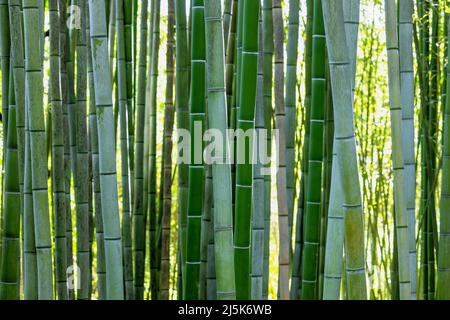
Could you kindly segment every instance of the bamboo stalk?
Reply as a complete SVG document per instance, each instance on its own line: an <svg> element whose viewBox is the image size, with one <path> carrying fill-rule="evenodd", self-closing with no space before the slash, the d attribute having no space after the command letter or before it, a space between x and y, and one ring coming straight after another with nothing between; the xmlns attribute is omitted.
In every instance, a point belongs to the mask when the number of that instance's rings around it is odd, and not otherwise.
<svg viewBox="0 0 450 320"><path fill-rule="evenodd" d="M222 153L216 152L211 165L212 177L213 209L212 215L214 250L211 254L214 258L215 274L216 298L222 300L231 300L236 298L235 270L235 258L233 248L233 227L232 188L229 139L226 133L227 126L227 107L225 83L224 56L224 35L222 27L220 2L206 1L205 6L206 34L206 50L208 81L207 93L208 99L208 125L211 130L218 130L223 138L221 146Z"/></svg>
<svg viewBox="0 0 450 320"><path fill-rule="evenodd" d="M117 179L115 160L115 149L113 120L111 74L109 69L106 22L105 5L104 1L100 0L89 0L90 18L90 35L92 51L95 96L96 102L99 145L99 162L101 191L102 211L104 232L106 271L106 283L107 299L123 299L124 290L123 285L122 246L118 206Z"/></svg>

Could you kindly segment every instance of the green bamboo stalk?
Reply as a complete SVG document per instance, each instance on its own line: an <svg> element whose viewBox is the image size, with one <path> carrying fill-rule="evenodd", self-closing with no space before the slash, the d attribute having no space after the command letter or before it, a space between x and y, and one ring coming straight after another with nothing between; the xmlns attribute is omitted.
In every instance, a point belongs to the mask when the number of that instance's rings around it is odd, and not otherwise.
<svg viewBox="0 0 450 320"><path fill-rule="evenodd" d="M264 234L265 196L264 165L262 155L262 148L266 142L265 131L264 89L264 63L262 13L260 13L259 22L259 46L258 67L257 90L255 117L255 139L254 154L256 158L253 168L253 182L252 186L253 190L252 198L252 237L251 242L252 246L251 259L251 296L252 300L262 300L263 294L263 267L264 245Z"/></svg>
<svg viewBox="0 0 450 320"><path fill-rule="evenodd" d="M224 45L225 51L228 46L229 35L231 27L232 15L232 11L235 0L225 0L223 4L223 9L222 20L224 41Z"/></svg>
<svg viewBox="0 0 450 320"><path fill-rule="evenodd" d="M289 281L290 259L290 244L287 202L286 185L286 163L285 159L286 145L285 109L284 98L284 42L283 44L284 34L281 1L273 0L274 50L274 70L275 110L276 128L278 129L277 160L277 194L278 206L279 228L279 240L280 246L278 264L279 262L279 288L278 295L280 299L285 300L289 298Z"/></svg>
<svg viewBox="0 0 450 320"><path fill-rule="evenodd" d="M73 66L66 61L70 60L67 55L70 55L70 40L68 32L66 10L66 1L62 0L59 0L60 14L61 15L60 22L60 78L62 105L64 141L64 167L65 173L64 178L65 184L66 224L66 240L67 246L66 250L67 256L67 266L73 266L72 224L71 197L71 157L69 129L69 117L68 113L69 97L69 88L73 88L73 73L68 71L72 71ZM71 288L68 293L69 300L74 299L74 292Z"/></svg>
<svg viewBox="0 0 450 320"><path fill-rule="evenodd" d="M134 275L135 299L142 300L144 291L145 255L145 236L144 213L144 187L143 183L144 179L143 173L144 163L143 164L144 157L143 153L144 147L145 97L147 59L147 45L140 45L139 50L138 77L137 86L136 121L135 128L136 132L135 141L135 158L133 216L134 261ZM144 0L141 5L140 38L140 43L145 44L147 39L147 34L148 28L147 24L148 10L148 0Z"/></svg>
<svg viewBox="0 0 450 320"><path fill-rule="evenodd" d="M397 235L398 257L399 275L400 299L410 299L411 295L410 269L409 262L408 229L408 225L406 213L406 203L404 195L404 172L403 168L404 162L402 148L402 130L401 123L402 115L400 85L400 67L399 62L398 39L397 21L395 1L389 0L385 0L386 24L386 35L388 55L389 73L389 82L390 102L392 129L392 140L393 148L392 159L394 171L394 194L396 230Z"/></svg>
<svg viewBox="0 0 450 320"><path fill-rule="evenodd" d="M38 300L38 282L37 259L35 240L34 218L33 211L32 185L31 162L31 154L29 128L28 115L28 99L26 95L25 100L26 109L25 122L25 144L24 189L24 203L23 226L23 231L24 237L23 242L24 268L24 283L23 288L25 300Z"/></svg>
<svg viewBox="0 0 450 320"><path fill-rule="evenodd" d="M29 0L23 2L24 27L25 43L25 60L27 93L29 118L29 127L32 175L33 208L35 223L36 252L37 256L38 280L38 299L53 299L52 252L48 202L47 177L47 164L46 143L43 98L42 67L40 51L43 51L40 41L39 30L35 25L39 25L39 5L38 1Z"/></svg>
<svg viewBox="0 0 450 320"><path fill-rule="evenodd" d="M249 143L246 142L244 137L237 139L236 150L236 189L235 212L235 232L234 236L235 260L236 294L236 299L249 299L251 295L251 283L250 279L251 265L251 227L252 193L253 157L252 152L254 143L255 111L257 81L257 77L259 13L259 1L252 0L244 2L242 16L242 44L241 57L238 56L238 84L240 87L238 94L237 129L251 137ZM238 27L238 39L239 37L239 25ZM239 65L239 58L241 62Z"/></svg>
<svg viewBox="0 0 450 320"><path fill-rule="evenodd" d="M267 139L266 143L267 149L267 156L271 158L272 142L272 92L273 70L273 53L274 49L273 32L273 25L272 0L264 0L262 6L263 30L263 47L264 55L263 59L264 65L263 75L264 81L264 126L267 131ZM271 175L266 174L264 178L264 190L265 194L264 199L264 246L263 269L263 299L268 299L269 275L270 241L270 226L271 204ZM268 162L265 166L266 173L270 171L272 165Z"/></svg>
<svg viewBox="0 0 450 320"><path fill-rule="evenodd" d="M227 44L228 45L224 46L225 50L225 55L226 71L225 80L227 100L227 110L228 120L227 118L228 125L231 125L231 108L233 101L234 87L233 89L235 71L236 35L237 22L238 18L238 0L233 0L232 13L231 19L230 23L228 37L224 32L224 36L227 38Z"/></svg>
<svg viewBox="0 0 450 320"><path fill-rule="evenodd" d="M207 300L217 300L217 281L216 276L215 257L215 253L214 230L214 208L212 208L212 216L210 226L207 257L207 282L206 286L207 292Z"/></svg>
<svg viewBox="0 0 450 320"><path fill-rule="evenodd" d="M167 44L166 59L166 72L167 76L166 89L166 95L164 119L164 152L163 175L163 213L161 225L162 232L161 265L161 300L169 300L170 253L171 220L172 202L172 149L173 143L172 138L174 122L173 88L174 84L174 48L175 44L174 33L175 16L174 0L168 0Z"/></svg>
<svg viewBox="0 0 450 320"><path fill-rule="evenodd" d="M124 32L125 46L124 54L125 58L126 84L126 106L128 125L128 143L129 173L130 181L134 181L134 112L135 108L134 99L134 57L133 38L134 34L133 19L134 16L133 9L134 0L131 1L123 1L123 12L124 18L123 22ZM133 185L130 184L129 190L130 196L131 206L132 208L133 194Z"/></svg>
<svg viewBox="0 0 450 320"><path fill-rule="evenodd" d="M214 233L214 252L210 254L214 256L215 274L216 298L222 300L236 299L235 268L235 257L233 247L233 225L232 188L229 139L226 133L228 126L227 106L225 84L225 75L224 64L225 60L224 37L221 18L221 2L206 1L205 6L206 34L206 50L208 81L207 95L208 99L208 128L218 130L223 138L221 146L223 152L215 152L212 164L213 214L212 221ZM213 190L221 190L216 192Z"/></svg>
<svg viewBox="0 0 450 320"><path fill-rule="evenodd" d="M212 216L213 196L213 182L211 165L205 165L205 191L203 209L201 225L200 254L200 262L199 293L199 300L207 300L207 288L208 256L208 244L210 239L211 223Z"/></svg>
<svg viewBox="0 0 450 320"><path fill-rule="evenodd" d="M366 289L364 245L364 233L360 186L359 182L356 147L354 133L354 126L351 82L348 81L350 70L350 61L347 47L342 0L322 0L329 63L334 107L336 148L338 156L338 169L341 176L341 188L343 192L344 227L344 243L346 255L345 254L347 299L366 299L367 293Z"/></svg>
<svg viewBox="0 0 450 320"><path fill-rule="evenodd" d="M176 83L175 85L176 95L177 131L188 130L189 126L189 118L188 114L189 110L189 58L187 38L186 7L185 0L175 0L176 40ZM178 202L179 236L180 254L182 281L183 285L185 282L185 267L186 257L187 217L188 195L188 176L189 172L187 163L178 163Z"/></svg>
<svg viewBox="0 0 450 320"><path fill-rule="evenodd" d="M24 58L23 35L23 31L21 7L21 0L9 0L9 10L10 24L15 31L11 34L11 60L14 77L14 93L16 101L16 106L17 110L16 115L17 140L19 165L18 169L20 194L21 212L23 212L24 201L23 197L24 181L25 136L24 130L25 124L25 65Z"/></svg>
<svg viewBox="0 0 450 320"><path fill-rule="evenodd" d="M76 215L77 241L77 264L80 269L80 287L77 292L77 299L82 300L89 299L89 290L91 279L89 257L89 207L88 203L89 197L89 185L88 162L89 156L88 151L87 122L86 124L87 112L87 95L86 91L87 87L87 58L86 35L86 4L84 0L79 0L78 4L80 12L80 29L77 29L76 33L76 103L74 112L76 129L75 130L76 134L75 143L76 148L75 183Z"/></svg>
<svg viewBox="0 0 450 320"><path fill-rule="evenodd" d="M14 88L13 73L11 68L9 75L10 76L8 98L9 98L7 134L7 142L5 150L5 167L4 184L2 246L0 272L0 299L5 300L14 300L19 298L20 280L19 276L20 264L20 220L21 210L20 199L18 151L17 140L16 115L17 109Z"/></svg>
<svg viewBox="0 0 450 320"><path fill-rule="evenodd" d="M98 298L100 300L106 300L106 276L105 253L104 233L102 211L99 166L99 154L97 116L95 102L95 94L94 81L91 44L87 40L88 60L88 75L89 97L89 130L92 164L92 174L95 222L96 242L97 249L96 270L97 276ZM86 32L88 36L90 35L89 6L87 6L87 25Z"/></svg>
<svg viewBox="0 0 450 320"><path fill-rule="evenodd" d="M9 101L8 97L9 89L9 84L10 60L11 45L10 34L10 25L8 7L8 0L0 0L0 18L2 29L0 32L0 67L2 71L2 111L3 137L3 145L6 146L7 144L7 139L8 109Z"/></svg>
<svg viewBox="0 0 450 320"><path fill-rule="evenodd" d="M147 101L149 110L149 146L148 169L149 174L148 183L148 198L149 220L150 246L150 255L151 285L152 298L156 300L158 292L158 282L157 271L158 265L156 251L156 230L157 218L156 195L156 146L157 130L156 126L157 102L158 60L160 41L160 0L155 0L154 8L152 42L151 71L150 95Z"/></svg>
<svg viewBox="0 0 450 320"><path fill-rule="evenodd" d="M444 119L443 145L442 156L443 157L442 164L441 196L439 241L438 262L438 270L436 299L445 300L450 299L450 289L448 285L450 278L450 256L449 251L450 247L449 216L448 212L450 196L449 195L449 182L447 178L450 173L449 161L450 155L450 141L449 137L450 133L450 123L449 119L450 113L450 99L447 98L450 96L450 81L448 81L450 72L450 68L447 67L447 80L446 87L447 97L445 102ZM448 24L446 32L450 35L450 24Z"/></svg>
<svg viewBox="0 0 450 320"><path fill-rule="evenodd" d="M92 56L94 76L94 84L97 113L97 117L99 148L99 160L101 191L102 211L105 242L105 247L107 299L123 299L124 292L123 283L122 248L120 229L120 221L118 207L117 178L115 161L114 136L112 101L112 97L111 74L109 69L105 7L104 0L89 0L90 18L90 34L92 50Z"/></svg>
<svg viewBox="0 0 450 320"><path fill-rule="evenodd" d="M404 168L406 207L408 222L409 259L411 280L411 299L416 299L417 281L416 269L417 263L415 228L415 196L416 184L414 124L414 85L413 52L412 46L413 38L413 31L412 18L414 9L412 1L400 0L398 4L399 8L399 46L401 93L402 117L402 134L404 162Z"/></svg>
<svg viewBox="0 0 450 320"><path fill-rule="evenodd" d="M203 135L205 125L206 69L205 21L204 4L204 0L193 0L191 8L192 12L191 65L191 83L190 110L191 152L191 161L189 165L187 232L186 247L187 245L186 260L186 270L184 299L199 299L200 255L200 250L201 220L203 208L204 190L204 179L205 173L203 157L203 143L202 139L196 139L195 131L201 130L198 134Z"/></svg>
<svg viewBox="0 0 450 320"><path fill-rule="evenodd" d="M127 85L126 56L124 24L124 4L123 0L117 0L115 5L116 11L117 47L117 68L119 116L120 136L121 164L122 208L122 230L124 267L125 295L127 300L133 299L134 288L133 279L132 250L131 236L130 195L130 186L129 165L128 142L128 133L127 108Z"/></svg>
<svg viewBox="0 0 450 320"><path fill-rule="evenodd" d="M55 276L57 296L59 300L67 300L67 279L66 275L67 265L66 214L66 203L64 175L64 141L63 122L61 92L60 81L60 24L58 6L58 0L49 0L50 28L50 93L52 117L52 182L54 219L55 253Z"/></svg>
<svg viewBox="0 0 450 320"><path fill-rule="evenodd" d="M325 72L325 52L326 48L325 43L323 17L321 0L314 0L314 7L312 46L313 48L312 55L312 91L311 104L310 127L311 133L309 145L308 170L308 177L306 195L305 226L305 240L303 252L302 291L302 299L318 299L318 257L320 233L320 208L322 201L321 185L323 170L324 120L325 106L325 89L326 85Z"/></svg>
<svg viewBox="0 0 450 320"><path fill-rule="evenodd" d="M286 129L286 182L287 206L289 221L289 234L292 235L294 201L295 199L295 176L294 172L295 162L295 145L296 123L296 109L297 97L296 93L297 83L297 66L298 52L299 30L299 14L300 4L298 0L289 1L289 16L288 31L287 50L286 71L285 94Z"/></svg>
<svg viewBox="0 0 450 320"><path fill-rule="evenodd" d="M340 296L343 260L344 232L343 194L339 187L342 183L338 166L338 157L336 147L336 141L334 141L333 150L331 186L329 205L325 263L323 297L324 300L338 300ZM347 46L349 53L352 95L354 95L357 51L358 45L359 5L359 0L345 1L343 4L345 27Z"/></svg>

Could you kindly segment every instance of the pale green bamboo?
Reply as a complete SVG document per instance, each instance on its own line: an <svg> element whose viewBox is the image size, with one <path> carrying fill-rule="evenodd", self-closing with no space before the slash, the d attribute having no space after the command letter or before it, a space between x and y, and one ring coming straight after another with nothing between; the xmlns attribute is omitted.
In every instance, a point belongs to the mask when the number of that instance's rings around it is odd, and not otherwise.
<svg viewBox="0 0 450 320"><path fill-rule="evenodd" d="M206 50L208 81L208 128L217 130L224 139L220 145L222 152L215 152L212 164L213 190L213 204L214 252L215 268L215 283L217 295L217 299L235 299L236 295L235 280L233 237L232 188L230 158L230 148L228 136L226 132L228 115L225 87L224 52L224 36L221 24L221 7L220 2L207 1L205 5L206 33Z"/></svg>
<svg viewBox="0 0 450 320"><path fill-rule="evenodd" d="M402 117L402 134L404 162L404 181L408 227L409 258L411 282L411 299L416 299L417 283L417 260L415 228L415 210L416 182L415 139L414 116L414 87L413 48L412 49L413 37L413 27L412 20L414 8L413 0L399 0L398 4L399 8L399 46L401 93Z"/></svg>
<svg viewBox="0 0 450 320"><path fill-rule="evenodd" d="M26 92L28 101L29 125L32 175L33 207L34 216L38 275L38 299L53 299L52 251L48 200L47 177L47 168L46 139L43 100L43 91L41 53L42 48L40 41L40 29L35 27L40 25L40 13L38 0L24 0L23 5L25 46Z"/></svg>
<svg viewBox="0 0 450 320"><path fill-rule="evenodd" d="M396 6L395 0L385 0L386 26L386 42L388 57L389 92L390 100L392 143L393 150L392 155L392 163L394 171L394 194L396 231L398 255L400 299L411 299L411 287L409 257L408 232L408 223L404 190L404 171L403 167L404 163L402 148L402 111L400 87L400 66L398 44L398 36Z"/></svg>
<svg viewBox="0 0 450 320"><path fill-rule="evenodd" d="M103 222L101 198L99 167L99 154L98 135L97 118L95 102L95 96L94 81L92 59L92 53L90 41L87 41L88 59L88 75L89 97L89 133L92 163L92 180L93 190L95 231L96 245L97 249L96 262L97 284L98 292L98 300L106 300L106 277L105 254L105 248ZM89 6L87 6L87 25L86 32L89 37L90 34L89 11Z"/></svg>
<svg viewBox="0 0 450 320"><path fill-rule="evenodd" d="M120 220L118 206L117 179L115 159L115 149L112 102L112 92L110 67L108 57L108 43L106 23L105 3L104 0L89 0L90 18L90 36L91 40L95 96L96 102L99 145L99 160L101 191L102 211L105 241L105 246L107 299L123 299L124 294L123 281L122 252L122 247L120 229Z"/></svg>
<svg viewBox="0 0 450 320"><path fill-rule="evenodd" d="M344 231L344 214L342 206L343 202L343 194L340 188L341 182L342 184L338 164L338 158L336 144L335 140L333 144L331 187L329 205L325 263L323 297L324 300L338 300L340 296L343 261ZM347 47L349 51L351 83L352 87L352 97L354 90L355 82L356 64L359 16L359 0L353 0L351 1L344 1L343 6Z"/></svg>
<svg viewBox="0 0 450 320"><path fill-rule="evenodd" d="M364 233L361 194L360 189L354 128L351 82L348 81L350 73L350 61L348 52L344 21L343 0L322 0L327 43L327 48L331 79L334 108L336 149L338 156L338 169L341 176L341 188L343 192L344 227L344 243L346 255L346 289L348 299L367 299L365 272Z"/></svg>

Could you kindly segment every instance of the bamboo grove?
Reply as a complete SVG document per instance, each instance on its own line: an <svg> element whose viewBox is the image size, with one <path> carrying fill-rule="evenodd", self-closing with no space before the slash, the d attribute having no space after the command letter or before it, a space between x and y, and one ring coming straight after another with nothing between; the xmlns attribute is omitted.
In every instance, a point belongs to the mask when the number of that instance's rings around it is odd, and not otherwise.
<svg viewBox="0 0 450 320"><path fill-rule="evenodd" d="M450 98L449 38L450 34L450 1L441 0L0 0L1 142L0 299L51 300L150 300L235 300L315 300L450 299Z"/></svg>

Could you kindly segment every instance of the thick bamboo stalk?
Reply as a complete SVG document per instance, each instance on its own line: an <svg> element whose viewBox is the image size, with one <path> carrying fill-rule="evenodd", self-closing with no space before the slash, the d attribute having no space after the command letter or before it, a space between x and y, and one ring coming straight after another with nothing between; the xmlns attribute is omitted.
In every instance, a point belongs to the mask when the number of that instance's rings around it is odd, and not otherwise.
<svg viewBox="0 0 450 320"><path fill-rule="evenodd" d="M306 195L305 226L305 239L303 253L302 288L302 299L317 299L319 291L318 288L318 259L320 232L320 208L322 201L321 184L323 172L324 119L325 109L325 89L326 85L325 72L325 55L326 53L322 6L321 0L314 0L313 32L312 47L313 45L312 58L312 93L311 104L310 127L311 133L309 145L308 160L308 177Z"/></svg>
<svg viewBox="0 0 450 320"><path fill-rule="evenodd" d="M249 143L246 143L246 139L243 137L237 139L236 150L236 183L235 228L234 240L235 254L236 294L236 299L249 299L251 294L251 284L250 280L251 264L251 223L252 201L252 189L253 157L252 153L254 144L254 123L257 80L258 45L259 13L259 1L252 0L244 2L242 16L242 53L240 59L241 63L240 68L238 59L238 84L240 87L238 95L238 106L237 129L251 137Z"/></svg>
<svg viewBox="0 0 450 320"><path fill-rule="evenodd" d="M41 58L42 45L40 41L39 29L40 23L40 11L38 1L23 1L24 28L25 42L26 93L28 101L28 114L31 157L32 176L33 208L35 223L35 234L38 272L38 299L53 299L52 250L48 200L47 177L47 163L45 127L43 100L42 65Z"/></svg>
<svg viewBox="0 0 450 320"><path fill-rule="evenodd" d="M346 255L346 269L347 299L366 299L367 294L366 290L363 217L362 213L361 194L358 173L357 157L355 140L351 82L348 81L350 70L350 61L347 47L342 0L322 0L327 44L327 48L330 70L334 108L336 149L338 156L338 169L341 175L341 188L343 192L344 227L344 243Z"/></svg>
<svg viewBox="0 0 450 320"><path fill-rule="evenodd" d="M94 206L95 236L97 249L96 262L97 283L98 291L98 300L106 300L106 276L105 253L104 233L102 211L99 166L99 154L97 116L95 102L95 95L94 80L92 60L92 51L90 41L87 41L88 59L88 75L89 97L89 134L91 151L92 171L92 182ZM87 8L87 25L86 32L89 37L90 34L89 11L89 5Z"/></svg>
<svg viewBox="0 0 450 320"><path fill-rule="evenodd" d="M415 201L416 189L415 148L414 107L414 86L413 51L412 47L413 37L413 31L412 18L414 9L414 5L413 1L407 0L400 0L398 4L399 8L399 46L401 91L403 148L404 162L404 181L408 227L409 258L411 282L411 299L416 299L417 283L416 275L417 263L415 228Z"/></svg>
<svg viewBox="0 0 450 320"><path fill-rule="evenodd" d="M115 149L112 102L112 92L110 67L108 57L106 18L105 11L105 4L103 0L89 0L90 18L90 35L92 51L95 96L96 102L99 145L99 159L101 194L105 249L107 299L123 299L124 295L123 280L122 253L122 246L120 228L120 222L118 206L117 179L115 159Z"/></svg>
<svg viewBox="0 0 450 320"><path fill-rule="evenodd" d="M0 274L0 299L5 300L15 300L20 298L20 283L19 272L20 268L19 264L20 260L20 217L21 213L20 196L19 177L18 173L19 169L17 139L16 116L17 109L14 88L13 73L11 68L9 75L10 79L8 83L10 87L8 93L9 105L8 109L7 142L5 150L4 200L3 198L2 244Z"/></svg>
<svg viewBox="0 0 450 320"><path fill-rule="evenodd" d="M25 135L24 131L25 123L25 67L24 56L23 33L21 6L21 0L9 0L9 10L10 24L15 31L11 35L11 59L14 83L14 91L17 109L16 116L17 139L19 168L18 169L21 203L21 210L23 213L23 207L24 169L25 147Z"/></svg>
<svg viewBox="0 0 450 320"><path fill-rule="evenodd" d="M223 139L221 146L223 152L214 154L212 166L213 191L213 205L214 251L213 255L215 259L215 271L217 299L235 299L236 295L235 278L235 259L233 245L232 187L230 157L230 147L228 137L226 133L228 114L225 86L224 53L224 35L222 27L220 2L207 1L205 5L206 35L206 50L208 81L207 95L208 99L208 121L209 129L218 131Z"/></svg>
<svg viewBox="0 0 450 320"><path fill-rule="evenodd" d="M336 300L340 297L343 260L344 235L343 196L341 189L340 190L341 180L340 173L338 167L338 158L336 147L336 141L334 141L332 171L328 218L326 247L325 269L323 295L323 299L332 300ZM350 69L352 92L353 97L355 85L355 78L357 58L359 17L359 0L353 0L351 1L344 1L343 6L347 47L349 51Z"/></svg>

